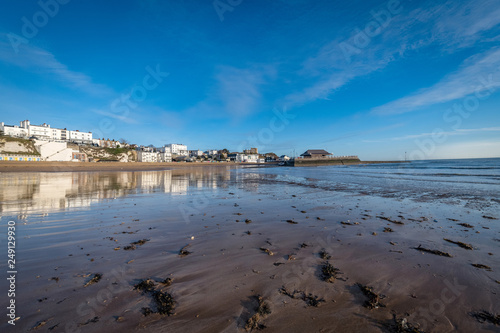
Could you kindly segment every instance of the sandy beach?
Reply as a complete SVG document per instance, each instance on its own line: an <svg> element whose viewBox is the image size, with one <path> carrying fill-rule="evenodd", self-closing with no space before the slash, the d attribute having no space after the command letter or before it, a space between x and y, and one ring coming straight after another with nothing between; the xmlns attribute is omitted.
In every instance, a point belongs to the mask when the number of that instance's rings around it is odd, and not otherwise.
<svg viewBox="0 0 500 333"><path fill-rule="evenodd" d="M175 162L167 163L157 162L153 163L141 162L143 163L135 162L122 163L118 162L101 162L97 163L85 162L30 162L8 161L0 161L0 172L70 172L93 171L149 171L166 170L176 168L218 167L223 167L243 165L251 166L256 164L246 163L230 163L226 162L222 163L179 163Z"/></svg>
<svg viewBox="0 0 500 333"><path fill-rule="evenodd" d="M429 197L428 192L406 197L389 185L385 191L361 189L338 183L331 187L308 176L309 169L301 170L307 182L289 178L292 171L259 171L216 167L197 169L131 172L27 173L0 173L2 200L2 228L12 219L16 222L17 307L15 331L66 332L113 332L118 331L167 332L240 332L261 330L268 332L492 332L499 328L484 315L500 313L500 276L498 202L470 198L467 205L458 204L456 197ZM4 321L2 331L13 329Z"/></svg>

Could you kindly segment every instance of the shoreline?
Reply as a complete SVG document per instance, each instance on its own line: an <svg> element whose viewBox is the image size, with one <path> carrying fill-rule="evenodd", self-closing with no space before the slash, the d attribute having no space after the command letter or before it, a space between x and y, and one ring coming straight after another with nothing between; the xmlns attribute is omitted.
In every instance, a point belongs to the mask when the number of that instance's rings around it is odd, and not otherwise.
<svg viewBox="0 0 500 333"><path fill-rule="evenodd" d="M232 163L227 162L219 163L203 163L153 162L96 162L48 162L44 161L40 162L1 161L0 162L0 172L74 172L113 171L159 171L183 168L227 167L250 166L278 166L276 164Z"/></svg>
<svg viewBox="0 0 500 333"><path fill-rule="evenodd" d="M161 162L67 162L49 162L45 161L37 162L9 161L0 161L0 172L82 172L107 171L157 171L177 169L216 167L277 167L279 163L239 163L231 162L209 163ZM337 164L320 164L313 163L306 165L299 166L322 166L345 165L377 164L394 163L409 163L409 161L359 161L355 163Z"/></svg>

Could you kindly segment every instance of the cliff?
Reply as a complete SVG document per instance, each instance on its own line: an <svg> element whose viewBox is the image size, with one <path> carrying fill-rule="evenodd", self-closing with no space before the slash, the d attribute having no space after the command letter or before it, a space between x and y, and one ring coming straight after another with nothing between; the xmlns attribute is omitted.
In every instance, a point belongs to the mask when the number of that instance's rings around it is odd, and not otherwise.
<svg viewBox="0 0 500 333"><path fill-rule="evenodd" d="M40 154L35 147L34 142L30 140L24 139L5 136L0 136L0 154L13 155L29 155L40 156Z"/></svg>
<svg viewBox="0 0 500 333"><path fill-rule="evenodd" d="M80 152L87 154L90 161L95 161L118 162L133 162L137 161L137 152L133 150L125 148L109 148L95 147L79 146Z"/></svg>

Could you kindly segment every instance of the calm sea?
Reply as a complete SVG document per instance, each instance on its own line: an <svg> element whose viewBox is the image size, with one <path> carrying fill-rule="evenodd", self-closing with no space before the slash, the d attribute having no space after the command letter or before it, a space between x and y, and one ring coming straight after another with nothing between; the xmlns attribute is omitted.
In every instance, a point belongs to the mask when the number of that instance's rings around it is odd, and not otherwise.
<svg viewBox="0 0 500 333"><path fill-rule="evenodd" d="M368 195L390 198L432 202L436 201L464 205L477 208L488 207L493 210L500 205L500 158L490 159L437 160L395 164L381 164L346 166L302 167L290 167L200 168L188 171L182 169L178 170L130 172L20 173L0 173L0 212L5 216L22 216L27 214L88 209L121 197L132 197L147 201L149 205L184 204L192 202L190 195L206 194L224 196L230 191L237 188L245 192L258 192L264 190L279 195L287 190L311 192L333 191L339 194L354 195Z"/></svg>
<svg viewBox="0 0 500 333"><path fill-rule="evenodd" d="M242 169L234 171L242 174L259 175L259 180L285 184L295 184L315 188L338 191L354 192L386 196L417 198L430 200L434 199L453 198L469 200L485 200L500 203L500 158L490 158L486 159L465 159L413 161L409 163L375 164L344 166L298 167L267 168L263 169Z"/></svg>

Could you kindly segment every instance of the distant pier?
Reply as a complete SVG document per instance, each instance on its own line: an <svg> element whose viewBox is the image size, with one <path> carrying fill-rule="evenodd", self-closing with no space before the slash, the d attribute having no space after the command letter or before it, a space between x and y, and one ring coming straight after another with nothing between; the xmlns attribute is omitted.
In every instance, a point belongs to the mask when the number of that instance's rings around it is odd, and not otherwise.
<svg viewBox="0 0 500 333"><path fill-rule="evenodd" d="M285 162L285 166L303 167L312 166L342 165L349 165L370 164L393 163L408 163L408 161L361 161L358 156L337 156L339 157L315 158L296 158Z"/></svg>

